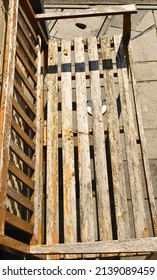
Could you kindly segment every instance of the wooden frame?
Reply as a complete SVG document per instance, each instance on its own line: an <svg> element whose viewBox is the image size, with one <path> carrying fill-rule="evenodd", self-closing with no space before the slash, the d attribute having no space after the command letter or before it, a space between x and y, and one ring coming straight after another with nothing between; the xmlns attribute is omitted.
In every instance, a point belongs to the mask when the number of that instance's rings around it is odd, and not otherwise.
<svg viewBox="0 0 157 280"><path fill-rule="evenodd" d="M6 47L5 52L3 80L2 83L2 93L0 111L0 179L1 177L0 186L0 199L1 217L0 230L0 234L4 234L5 212L5 207L7 187L7 175L9 163L9 155L10 133L11 129L12 107L13 87L14 83L15 63L16 41L17 24L18 14L18 9L19 1L14 0L9 2L9 9L7 26Z"/></svg>
<svg viewBox="0 0 157 280"><path fill-rule="evenodd" d="M145 253L156 252L157 250L157 238L147 238L143 239L136 239L117 241L94 242L83 243L67 244L60 244L56 245L56 244L50 246L46 245L38 246L30 246L30 254L98 254L96 253L104 254L125 253Z"/></svg>
<svg viewBox="0 0 157 280"><path fill-rule="evenodd" d="M38 20L47 20L52 19L50 20L57 19L65 19L76 18L89 17L93 17L109 15L127 14L130 13L137 13L136 5L134 4L130 4L132 5L111 6L109 6L103 7L105 6L91 8L80 11L71 11L57 12L41 14L36 14L35 18Z"/></svg>

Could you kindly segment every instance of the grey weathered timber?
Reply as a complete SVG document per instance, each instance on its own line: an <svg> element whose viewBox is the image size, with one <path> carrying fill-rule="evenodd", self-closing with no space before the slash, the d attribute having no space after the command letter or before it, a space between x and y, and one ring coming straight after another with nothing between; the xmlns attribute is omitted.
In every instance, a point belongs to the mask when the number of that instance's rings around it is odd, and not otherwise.
<svg viewBox="0 0 157 280"><path fill-rule="evenodd" d="M88 254L103 253L101 254L112 253L142 253L142 252L146 253L153 252L157 251L157 238L147 238L143 239L132 239L120 241L109 241L91 242L85 243L65 244L61 244L49 246L45 245L39 246L30 246L30 253L33 254L77 254L75 253L81 254L83 253Z"/></svg>
<svg viewBox="0 0 157 280"><path fill-rule="evenodd" d="M115 5L122 4L128 4L128 0L75 0L75 4L78 5L90 5L90 4L94 5L98 4L98 5L115 4ZM45 0L44 3L46 5L73 5L74 3L74 1L72 0ZM129 2L131 3L140 4L156 4L156 0L130 0Z"/></svg>
<svg viewBox="0 0 157 280"><path fill-rule="evenodd" d="M78 141L78 166L79 170L80 192L80 216L81 238L81 242L95 241L94 230L94 219L93 208L92 187L91 170L89 145L89 129L88 125L87 102L86 81L85 72L85 68L83 72L76 72L76 85L77 107L77 123L78 135L77 133ZM75 38L75 61L76 65L80 63L85 63L84 50L84 43L83 38Z"/></svg>
<svg viewBox="0 0 157 280"><path fill-rule="evenodd" d="M36 135L35 140L36 144L35 157L35 175L34 177L35 181L34 202L34 212L31 221L34 225L34 240L35 244L41 244L41 236L42 218L43 212L42 214L43 196L43 190L41 187L42 182L40 181L41 179L41 172L43 172L41 169L41 163L42 159L41 146L42 141L41 136L42 123L41 122L41 102L42 98L41 97L43 85L41 79L41 39L42 38L38 37L38 43L37 48L36 46L38 52L37 63L37 90L36 88L37 97L36 110L37 108L36 119Z"/></svg>
<svg viewBox="0 0 157 280"><path fill-rule="evenodd" d="M125 140L127 159L129 173L130 185L132 200L134 217L136 237L138 238L143 237L148 237L148 231L146 221L146 217L144 203L143 189L142 185L140 168L136 140L136 130L134 121L131 101L130 96L129 83L128 78L125 48L123 40L120 34L119 36L114 36L114 40L116 59L118 78L120 95L121 101L122 113L124 126Z"/></svg>
<svg viewBox="0 0 157 280"><path fill-rule="evenodd" d="M61 74L61 87L62 109L62 138L63 160L63 187L64 209L64 239L65 243L72 243L76 242L77 238L76 233L76 192L75 179L74 156L73 130L72 113L72 93L71 70L71 40L63 39L61 43L61 61L62 65Z"/></svg>
<svg viewBox="0 0 157 280"><path fill-rule="evenodd" d="M112 6L108 6L104 7L104 6L99 7L99 6L92 8L78 11L76 10L71 11L57 12L40 14L36 14L35 18L38 20L59 19L79 18L87 17L102 16L109 15L113 15L129 13L136 13L137 11L135 4L131 4L131 5Z"/></svg>
<svg viewBox="0 0 157 280"><path fill-rule="evenodd" d="M58 213L59 209L58 192L58 110L58 98L57 77L57 73L48 72L48 78L47 82L48 86L48 93L47 108L48 112L47 119L47 188L47 207L46 214L47 212L46 221L47 226L46 235L46 244L50 245L55 243L59 243L59 217ZM51 40L53 41L49 41L48 52L48 60L49 68L53 67L53 66L58 64L58 46L56 40Z"/></svg>
<svg viewBox="0 0 157 280"><path fill-rule="evenodd" d="M104 129L103 124L102 105L101 88L99 74L99 69L94 69L96 70L91 70L90 75L91 98L92 110L93 134L94 149L95 161L96 185L96 189L98 209L98 222L99 228L100 240L108 240L112 239L111 220L110 207L109 194L109 190L107 174L106 156L105 145ZM89 62L98 62L97 40L96 37L89 37L88 40L88 50Z"/></svg>
<svg viewBox="0 0 157 280"><path fill-rule="evenodd" d="M106 36L101 38L102 59L105 65L109 60L111 64L110 67L104 67L104 82L106 97L107 108L108 124L109 141L110 145L111 162L112 170L113 184L115 203L116 215L117 225L118 239L122 240L129 239L130 235L130 231L128 211L126 190L124 174L123 158L122 151L122 146L120 140L119 127L117 107L116 94L114 84L114 77L110 41L111 40L109 36Z"/></svg>
<svg viewBox="0 0 157 280"><path fill-rule="evenodd" d="M157 211L154 193L151 176L148 154L146 142L146 138L145 137L143 123L141 110L139 98L139 93L137 83L135 77L135 72L130 43L128 47L129 53L129 58L130 72L132 80L133 96L134 96L135 108L137 119L138 128L140 141L141 145L140 144L143 162L144 172L149 201L152 221L154 233L155 236L157 236Z"/></svg>
<svg viewBox="0 0 157 280"><path fill-rule="evenodd" d="M6 43L5 52L4 67L3 71L2 92L1 98L0 117L0 179L0 207L5 208L6 199L7 183L7 174L9 162L9 148L10 136L11 126L12 108L13 86L14 77L15 69L15 63L16 41L17 27L18 9L19 1L10 0L9 3L7 29ZM4 233L5 211L3 211L3 215L1 215L0 232L1 234L5 234Z"/></svg>

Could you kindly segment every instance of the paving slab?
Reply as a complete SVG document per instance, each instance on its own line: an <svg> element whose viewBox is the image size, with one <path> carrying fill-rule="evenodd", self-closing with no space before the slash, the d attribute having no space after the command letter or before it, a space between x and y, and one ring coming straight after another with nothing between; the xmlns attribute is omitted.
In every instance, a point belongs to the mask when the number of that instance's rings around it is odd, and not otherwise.
<svg viewBox="0 0 157 280"><path fill-rule="evenodd" d="M157 112L157 82L155 81L153 82L146 82L140 83L138 84L139 88L140 97L141 109L142 113L143 121L144 128L157 128L157 120L156 116Z"/></svg>
<svg viewBox="0 0 157 280"><path fill-rule="evenodd" d="M153 15L152 10L147 10L149 11L146 11L140 20L135 30L138 31L144 32L144 31L148 29L155 24Z"/></svg>
<svg viewBox="0 0 157 280"><path fill-rule="evenodd" d="M133 58L135 62L138 61L156 61L157 59L157 40L156 31L155 27L152 27L152 28L145 32L140 35L134 39L132 41L132 46Z"/></svg>

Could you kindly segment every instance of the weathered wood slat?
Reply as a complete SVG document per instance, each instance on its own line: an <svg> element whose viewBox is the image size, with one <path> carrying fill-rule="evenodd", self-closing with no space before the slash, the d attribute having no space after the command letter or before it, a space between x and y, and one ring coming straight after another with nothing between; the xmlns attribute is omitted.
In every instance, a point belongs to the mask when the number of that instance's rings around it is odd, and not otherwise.
<svg viewBox="0 0 157 280"><path fill-rule="evenodd" d="M17 57L18 57L28 73L33 81L34 81L35 84L37 84L37 79L34 72L28 63L28 62L25 57L21 50L20 51L20 47L17 47L16 50Z"/></svg>
<svg viewBox="0 0 157 280"><path fill-rule="evenodd" d="M42 59L41 54L41 39L39 35L38 37L38 43L37 48L38 52L37 63L37 87L36 91L37 95L37 101L36 108L37 110L35 122L36 124L36 130L35 141L36 145L35 154L35 161L34 192L34 199L33 197L34 205L34 212L31 218L31 222L34 226L34 234L33 239L30 243L37 244L41 244L42 240L42 218L41 216L43 212L42 210L43 206L43 182L41 182L42 175L43 171L41 168L41 163L43 159L42 156L41 150L42 138L41 140L42 121L41 123L42 118L41 109L43 112L44 108L41 108L42 97L43 91L43 82L40 80L42 79L41 72L42 61L40 60Z"/></svg>
<svg viewBox="0 0 157 280"><path fill-rule="evenodd" d="M148 231L146 222L146 218L144 204L143 192L141 178L140 168L138 155L136 141L136 132L131 103L130 97L129 84L128 78L124 44L121 36L114 36L115 51L117 68L119 85L120 94L123 119L125 136L126 151L127 157L128 168L129 172L130 186L132 198L133 210L135 226L136 237L139 238L148 236Z"/></svg>
<svg viewBox="0 0 157 280"><path fill-rule="evenodd" d="M18 19L18 30L21 34L22 32L22 34L29 45L30 48L32 53L36 58L37 56L37 52L36 48L31 39L28 35L28 31L27 33L25 28L24 28L22 20L19 18Z"/></svg>
<svg viewBox="0 0 157 280"><path fill-rule="evenodd" d="M105 145L104 129L103 125L102 104L101 91L99 75L99 67L97 68L98 61L97 42L96 36L92 38L88 38L88 45L89 67L93 67L89 65L93 63L94 72L91 68L91 78L90 82L91 90L92 115L93 129L93 136L94 148L95 162L96 184L97 201L98 207L98 220L99 228L100 240L108 240L112 239L111 216L110 210L109 191L107 173L107 171Z"/></svg>
<svg viewBox="0 0 157 280"><path fill-rule="evenodd" d="M36 132L36 127L35 122L34 124L25 112L24 112L22 108L13 97L13 101L12 103L13 107L23 120L24 122L28 124L29 127L32 131Z"/></svg>
<svg viewBox="0 0 157 280"><path fill-rule="evenodd" d="M6 211L6 223L17 228L18 229L23 230L21 231L27 232L27 233L32 235L33 233L33 226L24 220L12 214L8 211Z"/></svg>
<svg viewBox="0 0 157 280"><path fill-rule="evenodd" d="M25 103L31 111L35 117L36 113L36 109L35 106L31 103L26 94L25 92L24 94L24 91L19 85L16 81L15 79L14 81L14 85L15 89Z"/></svg>
<svg viewBox="0 0 157 280"><path fill-rule="evenodd" d="M75 0L75 5L104 5L109 4L109 5L113 4L117 5L118 4L124 4L124 0ZM45 0L44 3L46 5L64 5L74 5L74 1L72 0L53 0L53 3L52 0ZM156 0L135 0L134 2L137 4L143 4L141 5L148 4L156 4Z"/></svg>
<svg viewBox="0 0 157 280"><path fill-rule="evenodd" d="M87 17L101 16L108 15L113 15L129 13L137 13L137 10L135 4L130 4L132 5L110 6L106 6L96 7L88 9L76 11L75 10L71 11L57 12L40 14L36 14L35 18L39 20L58 19L78 18Z"/></svg>
<svg viewBox="0 0 157 280"><path fill-rule="evenodd" d="M132 80L133 96L134 94L135 108L136 114L140 140L140 144L143 162L144 172L148 194L150 206L151 215L153 226L154 231L154 235L157 236L157 211L154 193L152 182L150 169L149 162L147 147L143 124L142 118L141 107L140 108L139 94L137 84L135 77L135 73L131 48L130 43L128 47L129 51L129 57L130 71Z"/></svg>
<svg viewBox="0 0 157 280"><path fill-rule="evenodd" d="M28 254L29 252L29 245L26 245L26 244L16 240L12 238L5 235L1 235L0 233L0 245L6 246L5 247L10 249L10 248L19 252L24 252L22 253Z"/></svg>
<svg viewBox="0 0 157 280"><path fill-rule="evenodd" d="M33 202L32 202L24 196L18 192L12 187L9 184L7 187L7 195L19 204L23 206L27 209L31 211L32 212L34 211L34 207Z"/></svg>
<svg viewBox="0 0 157 280"><path fill-rule="evenodd" d="M110 145L111 160L113 183L114 194L116 213L117 227L118 235L118 239L124 240L130 238L130 231L128 211L126 189L125 185L124 170L123 162L122 147L120 142L119 133L119 128L117 106L117 102L115 89L114 84L113 68L112 61L112 57L110 43L110 36L106 36L101 38L101 42L102 58L104 66L104 82L106 97L107 106L108 124L109 139Z"/></svg>
<svg viewBox="0 0 157 280"><path fill-rule="evenodd" d="M113 240L111 241L106 241L81 243L67 244L62 244L47 246L48 245L34 246L30 246L30 253L33 254L85 254L89 254L100 253L104 254L109 253L140 253L144 252L145 253L153 252L157 251L157 238L144 238L146 239L140 238L142 239L132 239L120 241Z"/></svg>
<svg viewBox="0 0 157 280"><path fill-rule="evenodd" d="M59 194L58 185L58 175L59 177L58 170L58 94L57 77L57 73L48 74L48 80L47 84L48 88L48 95L47 108L48 112L47 119L47 219L46 217L47 222L47 226L46 243L51 244L59 243L59 205L58 192ZM57 40L50 40L48 50L48 66L58 65L58 47Z"/></svg>
<svg viewBox="0 0 157 280"><path fill-rule="evenodd" d="M14 119L12 119L11 124L13 130L27 143L31 149L35 151L35 143L33 141L22 129L16 122Z"/></svg>
<svg viewBox="0 0 157 280"><path fill-rule="evenodd" d="M80 216L81 238L81 242L93 241L95 240L94 227L94 220L93 205L92 190L91 167L90 165L89 134L88 122L87 105L86 78L85 77L85 68L83 72L76 71L76 85L77 107L77 123L78 135L77 133L78 141L78 164L79 172L80 194ZM83 38L75 38L75 65L80 64L85 64L84 47Z"/></svg>
<svg viewBox="0 0 157 280"><path fill-rule="evenodd" d="M30 93L35 100L36 100L37 96L36 98L36 93L34 89L32 87L30 83L27 79L26 77L20 68L16 62L16 64L15 69L23 82Z"/></svg>
<svg viewBox="0 0 157 280"><path fill-rule="evenodd" d="M27 27L35 41L37 44L37 34L36 34L34 29L33 28L29 20L28 21L28 17L26 15L26 10L25 12L23 8L20 4L19 6L19 12L23 19Z"/></svg>
<svg viewBox="0 0 157 280"><path fill-rule="evenodd" d="M33 190L34 190L34 182L26 175L17 167L16 166L13 162L10 161L9 163L9 167L8 169L11 174L12 174L21 181L25 184L30 188Z"/></svg>
<svg viewBox="0 0 157 280"><path fill-rule="evenodd" d="M36 34L36 36L38 35L40 36L42 40L43 46L47 47L47 38L45 33L39 22L36 22L35 17L35 13L29 0L24 0L26 1L20 0L19 0L22 8L25 13L26 14L29 21Z"/></svg>
<svg viewBox="0 0 157 280"><path fill-rule="evenodd" d="M10 147L13 152L29 167L33 170L35 170L35 162L24 153L25 152L21 150L19 146L15 144L15 142L11 139L10 143Z"/></svg>
<svg viewBox="0 0 157 280"><path fill-rule="evenodd" d="M37 70L37 65L35 60L27 46L25 41L23 39L19 32L18 31L17 37L17 41L20 45L27 56L28 58L35 70Z"/></svg>
<svg viewBox="0 0 157 280"><path fill-rule="evenodd" d="M0 184L0 207L5 209L6 205L6 194L7 176L9 160L9 151L10 133L11 129L12 107L13 89L13 85L15 70L15 58L16 44L17 26L18 12L18 8L19 0L14 0L9 2L7 18L7 26L5 52L3 71L3 75L1 95L0 112L0 179L1 177ZM4 227L5 219L5 212L4 210L1 216L0 230L0 234L4 234L5 226Z"/></svg>
<svg viewBox="0 0 157 280"><path fill-rule="evenodd" d="M76 233L76 200L75 179L74 156L73 130L72 119L72 95L71 72L71 41L67 39L63 39L61 44L62 48L62 75L61 84L62 106L62 138L63 160L63 185L64 191L63 189L64 201L64 239L66 243L72 243L76 242L77 238Z"/></svg>
<svg viewBox="0 0 157 280"><path fill-rule="evenodd" d="M36 154L36 159L39 163L35 167L35 191L34 196L36 196L36 192L38 192L38 200L34 201L35 220L34 227L34 234L38 244L42 244L45 242L44 225L45 218L44 214L45 212L45 208L46 208L44 203L45 199L45 186L44 182L45 178L44 169L44 152L43 147L44 119L44 98L45 100L44 93L44 81L46 73L45 64L45 52L42 48L40 35L38 38L38 44L39 44L37 48L38 49L37 74L38 81L37 82L37 108L36 125L38 129L38 133L36 135L36 144L38 140L38 149L36 150L37 156ZM38 188L36 188L36 184L38 184ZM42 67L42 72L41 70Z"/></svg>

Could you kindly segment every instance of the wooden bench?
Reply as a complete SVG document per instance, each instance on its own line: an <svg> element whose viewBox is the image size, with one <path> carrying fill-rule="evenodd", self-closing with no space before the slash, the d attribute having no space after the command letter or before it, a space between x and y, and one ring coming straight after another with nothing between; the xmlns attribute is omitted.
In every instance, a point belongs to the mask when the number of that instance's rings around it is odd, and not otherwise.
<svg viewBox="0 0 157 280"><path fill-rule="evenodd" d="M143 126L130 42L131 20L131 13L137 12L135 5L94 8L80 12L55 14L51 15L35 15L28 0L24 2L12 0L9 4L8 23L6 42L6 52L3 75L0 115L1 120L0 127L0 175L1 179L0 192L0 247L18 253L30 254L45 258L59 259L64 258L103 258L111 256L117 256L147 254L157 251L157 213L155 197L150 174L147 149ZM123 35L67 39L52 39L48 43L39 22L48 18L63 18L105 15L108 14L124 14ZM44 106L44 55L48 46L46 84L48 89L46 102L47 110ZM45 114L45 137L43 128Z"/></svg>
<svg viewBox="0 0 157 280"><path fill-rule="evenodd" d="M157 213L150 173L137 86L135 78L133 62L129 40L130 36L131 24L130 15L137 10L134 5L123 6L94 8L80 12L70 12L36 15L36 19L67 18L113 14L124 14L123 35L84 38L66 39L59 40L55 39L49 41L48 54L48 74L47 125L47 159L46 163L47 175L46 245L31 247L31 254L58 254L57 258L64 254L70 254L70 258L81 257L99 257L103 257L110 253L149 253L152 241L154 246L156 239L145 239L152 235L156 237L157 231L156 225ZM104 99L108 108L105 114L102 113L102 103ZM91 103L92 116L88 114L87 105ZM148 223L148 210L152 219ZM150 205L147 209L145 199Z"/></svg>

